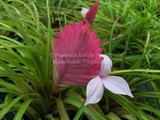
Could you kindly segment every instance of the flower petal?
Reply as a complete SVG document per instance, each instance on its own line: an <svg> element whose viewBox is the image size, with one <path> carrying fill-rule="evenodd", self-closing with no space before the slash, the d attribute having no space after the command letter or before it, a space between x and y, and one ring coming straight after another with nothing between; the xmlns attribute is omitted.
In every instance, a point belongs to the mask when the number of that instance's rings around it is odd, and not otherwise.
<svg viewBox="0 0 160 120"><path fill-rule="evenodd" d="M103 95L104 91L104 87L102 81L99 76L98 76L94 78L88 83L87 88L87 99L84 105L92 104L96 103L100 101Z"/></svg>
<svg viewBox="0 0 160 120"><path fill-rule="evenodd" d="M111 71L112 66L112 62L110 58L107 56L103 54L102 54L99 56L104 58L102 62L101 61L101 66L99 74L100 77L106 77Z"/></svg>
<svg viewBox="0 0 160 120"><path fill-rule="evenodd" d="M116 76L108 76L103 78L102 77L103 84L105 88L116 94L128 95L129 96L133 98L134 97L131 92L128 84L123 78Z"/></svg>
<svg viewBox="0 0 160 120"><path fill-rule="evenodd" d="M81 13L84 18L85 16L89 10L89 9L82 7Z"/></svg>

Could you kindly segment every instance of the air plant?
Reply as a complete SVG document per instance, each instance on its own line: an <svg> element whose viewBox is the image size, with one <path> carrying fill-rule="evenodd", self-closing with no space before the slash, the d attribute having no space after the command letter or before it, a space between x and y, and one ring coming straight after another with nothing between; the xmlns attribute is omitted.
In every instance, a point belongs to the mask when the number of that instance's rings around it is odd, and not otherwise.
<svg viewBox="0 0 160 120"><path fill-rule="evenodd" d="M85 16L84 16L88 23L84 23L83 19L82 21L80 21L76 26L76 22L74 21L72 25L68 22L67 28L65 25L62 31L60 30L59 34L56 34L57 38L54 38L54 42L52 45L52 55L53 63L55 66L55 74L56 76L55 81L53 84L54 91L57 91L59 86L62 85L84 85L88 84L87 87L87 99L85 105L92 103L96 103L102 98L104 90L103 86L104 86L111 91L115 93L121 94L125 94L130 96L133 97L131 93L128 85L123 78L118 77L114 76L108 76L111 70L112 64L112 62L107 55L100 55L102 52L102 48L99 48L101 40L100 39L96 39L97 33L96 29L91 33L89 26L90 25L92 25L96 15L98 8L99 2L95 2L95 4L88 10L86 8L82 8L82 14L83 16L86 11L88 11ZM97 70L100 69L100 71Z"/></svg>
<svg viewBox="0 0 160 120"><path fill-rule="evenodd" d="M140 96L144 94L136 91L140 90L134 87L145 83L146 81L139 82L144 79L141 77L134 78L134 75L146 76L143 78L151 77L151 73L149 76L146 72L153 73L159 73L159 70L141 69L119 70L114 68L111 73L112 61L107 55L106 45L109 43L109 53L112 53L112 39L118 43L121 39L117 41L118 37L123 37L129 33L130 34L131 30L127 30L127 32L119 32L118 29L125 30L130 23L130 17L128 18L129 22L122 26L119 22L116 27L117 22L126 21L119 17L115 21L106 17L107 12L105 8L107 6L113 6L111 0L107 5L104 1L98 1L94 3L90 9L82 8L82 16L76 16L77 14L67 8L66 12L59 12L62 5L62 1L58 1L58 11L56 6L51 9L51 1L46 0L46 2L36 3L30 0L29 4L20 0L15 0L7 2L0 0L0 10L2 10L0 14L0 29L4 31L0 38L0 93L5 96L5 99L1 101L0 108L0 119L6 119L8 113L14 114L14 120L19 120L23 119L30 120L53 120L58 119L67 120L71 119L75 120L82 119L105 120L111 120L123 118L136 120L137 119L141 120L143 119L147 120L155 115L148 115L143 111L153 111L155 114L160 116L158 110L150 106L144 107L144 103L137 102ZM113 59L114 66L121 66L122 69L125 64L129 65L132 57L126 58L129 61L117 65L116 62L120 63L120 59L116 60L116 55L109 54ZM77 5L76 0L72 3L78 7L71 6L74 10L79 8L84 5L79 6L82 1ZM102 8L97 17L96 16L98 9L100 3L105 3L100 5ZM146 46L143 57L148 55L150 51L148 51ZM122 35L111 39L114 33L114 32ZM131 99L132 95L129 85L133 90L135 99ZM135 1L134 0L130 7L126 7L127 15L129 12L127 10L133 6ZM126 47L122 46L126 53L129 42L128 41ZM9 36L13 33L17 38L15 39ZM105 25L106 20L110 21L110 25ZM116 75L122 73L126 75L120 77ZM156 79L160 76L152 75L152 78ZM147 80L154 86L156 86L153 81ZM144 95L152 96L151 93L145 93ZM150 34L148 31L147 41L149 40ZM139 64L137 62L130 68L134 67ZM141 38L145 38L147 34L143 34ZM62 13L65 19L61 21ZM136 71L141 72L139 73L129 74ZM57 33L57 26L61 28ZM130 85L126 80L131 80ZM133 11L131 17L136 14ZM124 60L127 54L124 54L123 59ZM156 92L152 92L153 94L158 96ZM53 13L50 12L54 9L56 9ZM47 10L47 14L42 12ZM135 29L132 25L130 29ZM127 95L131 97L125 97L124 95ZM103 27L96 27L96 25L101 26ZM128 36L126 40L130 40ZM148 99L144 99L147 103ZM20 11L20 6L23 11ZM109 39L109 42L104 40ZM25 5L24 9L21 7ZM102 22L104 24L97 24ZM157 91L159 90L155 87L154 87ZM110 15L114 18L113 14ZM134 59L139 57L135 56ZM107 28L111 26L113 28ZM137 61L143 60L143 58ZM64 26L60 24L65 24ZM141 73L146 73L142 75ZM156 99L151 100L156 101Z"/></svg>
<svg viewBox="0 0 160 120"><path fill-rule="evenodd" d="M109 76L107 75L111 72L112 62L107 55L100 55L102 51L102 48L98 48L100 45L101 40L100 39L96 39L97 33L95 29L91 34L90 30L89 25L92 25L96 15L98 8L99 2L97 2L88 10L86 8L82 8L81 14L82 12L82 14L88 22L89 23L85 23L82 19L77 26L75 20L72 25L68 22L67 28L65 25L62 31L60 30L59 34L56 34L57 38L54 38L54 42L52 45L52 56L53 62L55 66L56 76L55 81L53 84L54 91L57 91L61 84L62 85L84 85L88 84L87 87L87 99L84 105L92 104L95 103L99 102L103 95L104 91L104 87L108 89L114 93L126 95L133 97L133 96L126 81L123 78L115 76ZM88 11L86 15L85 14L86 11ZM97 70L100 69L100 71Z"/></svg>

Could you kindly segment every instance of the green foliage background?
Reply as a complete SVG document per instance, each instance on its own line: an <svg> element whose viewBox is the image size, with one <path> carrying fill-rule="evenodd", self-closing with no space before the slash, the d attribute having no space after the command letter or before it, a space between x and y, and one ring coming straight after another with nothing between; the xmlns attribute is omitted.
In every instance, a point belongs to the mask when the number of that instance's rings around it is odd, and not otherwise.
<svg viewBox="0 0 160 120"><path fill-rule="evenodd" d="M82 107L85 100L85 87L81 87L73 86L63 91L57 95L52 95L52 83L55 79L51 57L51 43L56 33L66 25L70 22L76 21L77 23L83 18L80 12L82 7L89 8L94 4L95 0L48 0L44 1L32 0L0 0L0 82L0 94L5 93L5 100L0 105L0 119L5 120L5 115L10 112L14 112L15 114L14 120L28 119L33 120L56 120L60 119L65 120L72 119L76 120L80 116L81 120L85 119L96 120L118 120L122 119L135 120L156 120L160 119L160 65L160 38L160 4L159 0L100 0L99 9L94 23L91 27L92 31L97 28L98 32L98 38L102 39L101 47L104 49L103 53L109 55L113 62L113 71L109 74L122 76L129 84L133 94L135 97L134 99L114 94L106 90L103 99L98 104L92 105L88 105L85 109Z"/></svg>

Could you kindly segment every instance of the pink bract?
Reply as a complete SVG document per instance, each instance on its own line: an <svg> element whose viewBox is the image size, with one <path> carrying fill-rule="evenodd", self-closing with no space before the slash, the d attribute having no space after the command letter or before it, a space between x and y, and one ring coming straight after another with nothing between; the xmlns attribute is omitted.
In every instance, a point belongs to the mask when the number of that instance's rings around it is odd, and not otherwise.
<svg viewBox="0 0 160 120"><path fill-rule="evenodd" d="M102 53L102 48L99 48L101 41L100 39L96 39L97 33L96 29L91 33L89 26L89 23L85 23L85 25L83 20L81 20L78 24L77 26L75 20L72 25L69 22L67 26L64 26L63 31L60 31L56 38L54 38L54 44L52 44L52 57L54 62L57 75L56 78L57 84L79 85L87 85L87 84L91 79L99 74L99 70L101 66L100 62L104 59L103 58L98 56Z"/></svg>
<svg viewBox="0 0 160 120"><path fill-rule="evenodd" d="M98 1L93 4L95 5L92 5L92 6L87 13L85 17L86 20L92 25L96 16L98 10L99 2L100 1Z"/></svg>

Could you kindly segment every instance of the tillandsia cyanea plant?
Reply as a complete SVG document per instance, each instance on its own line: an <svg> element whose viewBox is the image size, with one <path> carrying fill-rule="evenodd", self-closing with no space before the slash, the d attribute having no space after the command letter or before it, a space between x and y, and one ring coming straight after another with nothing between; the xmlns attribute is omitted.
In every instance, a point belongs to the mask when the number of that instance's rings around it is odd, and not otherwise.
<svg viewBox="0 0 160 120"><path fill-rule="evenodd" d="M107 55L100 55L102 52L102 48L99 48L101 40L100 39L96 39L97 33L96 29L91 33L89 26L90 25L92 25L96 15L98 8L99 2L96 2L88 11L86 8L82 8L81 12L88 22L89 23L85 23L82 19L76 26L76 22L74 21L72 25L68 22L67 28L65 25L62 31L61 30L55 39L54 37L54 44L52 44L52 48L53 54L52 52L53 63L55 66L56 76L54 84L53 82L53 87L55 92L60 89L60 85L84 85L88 84L87 87L87 99L84 105L92 104L95 103L99 102L103 95L104 91L104 87L113 92L114 93L128 95L132 97L134 97L133 96L126 81L123 78L115 76L109 76L107 75L111 72L112 62Z"/></svg>
<svg viewBox="0 0 160 120"><path fill-rule="evenodd" d="M85 23L83 20L79 22L77 26L75 20L72 25L69 22L67 26L68 27L64 26L63 30L58 33L60 34L57 34L57 38L54 38L54 44L52 44L52 49L53 53L52 54L53 62L55 66L56 76L55 81L53 84L54 91L57 91L59 86L62 85L84 85L88 84L87 87L87 100L85 104L86 105L92 103L96 103L102 98L104 90L103 86L104 86L111 91L115 93L128 95L132 97L134 97L133 96L130 91L129 87L126 81L119 77L113 76L108 76L111 70L112 64L112 62L107 55L100 55L102 52L102 48L99 48L101 40L100 39L96 39L97 33L96 29L91 33L89 26L91 24L93 24L98 8L99 2L96 2L88 11L84 17L85 17L88 22L89 23ZM82 12L83 16L86 9L86 8L82 8ZM97 70L100 69L100 71ZM101 60L104 59L103 61Z"/></svg>
<svg viewBox="0 0 160 120"><path fill-rule="evenodd" d="M78 120L118 120L122 119L135 120L148 120L160 117L159 106L159 97L158 80L160 71L147 68L158 59L157 54L152 55L152 51L160 48L156 46L156 41L154 47L148 45L149 41L160 37L154 34L153 28L157 29L151 25L157 23L153 19L157 15L152 16L148 13L153 10L149 9L145 9L147 1L144 2L142 6L136 6L135 1L109 1L103 0L93 3L93 1L69 0L62 1L62 0L49 1L49 0L39 2L35 1L29 1L13 0L7 1L0 0L0 63L0 119L28 120L67 120L71 119ZM139 88L140 85L148 85L148 82L155 90L147 93ZM140 47L142 51L143 41L145 45L143 56L135 50ZM144 22L147 20L147 26L138 33L136 33ZM148 12L142 11L143 15L143 20L138 20L140 14L138 10L148 10ZM134 95L134 100L130 89L129 84ZM149 6L151 8L153 1L150 1ZM149 64L145 65L144 57ZM113 70L111 73L112 63L111 58L113 61ZM80 8L83 6L82 11L80 16ZM117 74L124 75L118 78ZM137 69L142 66L144 69ZM133 52L135 55L128 54ZM136 44L137 41L142 44ZM151 63L148 61L154 59ZM124 10L124 2L126 6ZM152 28L152 32L148 31ZM133 39L130 44L130 39ZM58 33L57 29L60 29ZM90 9L85 9L91 7ZM96 15L98 10L98 15ZM129 51L127 55L127 50Z"/></svg>

